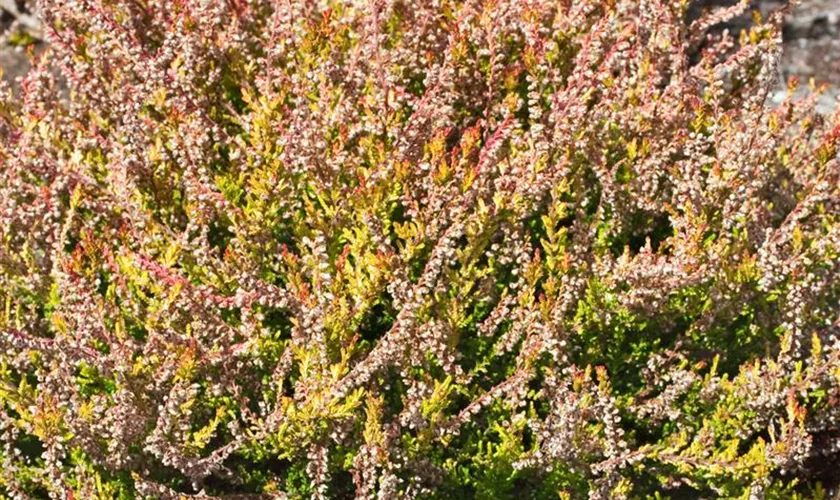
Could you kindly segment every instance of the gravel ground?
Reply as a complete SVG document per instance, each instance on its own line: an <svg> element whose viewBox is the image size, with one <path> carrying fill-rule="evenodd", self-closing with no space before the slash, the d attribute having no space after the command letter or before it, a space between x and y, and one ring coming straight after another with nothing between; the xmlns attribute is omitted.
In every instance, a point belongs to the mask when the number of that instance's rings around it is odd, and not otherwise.
<svg viewBox="0 0 840 500"><path fill-rule="evenodd" d="M829 90L820 98L819 109L824 112L830 112L840 96L840 0L814 0L804 2L788 19L783 35L785 43L781 71L783 80L796 76L804 83L811 79L818 85L827 85ZM776 101L781 97L781 93L776 95Z"/></svg>
<svg viewBox="0 0 840 500"><path fill-rule="evenodd" d="M16 88L16 82L17 78L24 75L29 67L29 60L23 47L15 44L15 36L24 33L40 37L37 20L27 9L25 0L0 0L0 67L3 73L3 79L11 83Z"/></svg>

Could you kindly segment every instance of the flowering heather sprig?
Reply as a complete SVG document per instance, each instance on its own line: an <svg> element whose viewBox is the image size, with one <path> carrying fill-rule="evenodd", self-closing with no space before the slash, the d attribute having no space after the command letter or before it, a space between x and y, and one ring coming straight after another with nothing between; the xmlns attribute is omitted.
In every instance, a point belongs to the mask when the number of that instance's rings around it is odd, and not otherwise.
<svg viewBox="0 0 840 500"><path fill-rule="evenodd" d="M288 0L51 0L40 5L49 51L35 58L18 96L0 86L0 496L11 498L277 499L282 498L646 498L661 495L739 498L816 498L835 485L825 470L840 463L840 114L818 116L814 97L787 99L775 109L765 105L777 71L781 12L736 37L710 29L747 10L747 1L688 22L689 1L642 0Z"/></svg>

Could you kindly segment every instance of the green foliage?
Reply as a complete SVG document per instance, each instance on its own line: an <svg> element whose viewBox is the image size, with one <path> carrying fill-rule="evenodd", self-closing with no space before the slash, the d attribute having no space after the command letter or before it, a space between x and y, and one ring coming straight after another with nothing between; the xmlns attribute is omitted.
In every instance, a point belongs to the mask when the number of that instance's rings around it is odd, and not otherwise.
<svg viewBox="0 0 840 500"><path fill-rule="evenodd" d="M840 166L837 159L840 115L819 116L811 97L766 107L775 73L781 13L744 31L739 40L707 29L748 9L747 1L686 23L687 2L613 0L355 1L55 0L42 8L51 47L22 82L21 95L0 91L0 498L146 499L413 498L539 499L830 498L835 494L840 391Z"/></svg>

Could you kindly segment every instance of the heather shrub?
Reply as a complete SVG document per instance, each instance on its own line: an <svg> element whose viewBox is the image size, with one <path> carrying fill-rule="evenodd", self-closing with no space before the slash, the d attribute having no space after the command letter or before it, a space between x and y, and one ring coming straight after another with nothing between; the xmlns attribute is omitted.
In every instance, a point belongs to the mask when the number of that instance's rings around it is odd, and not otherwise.
<svg viewBox="0 0 840 500"><path fill-rule="evenodd" d="M50 51L37 57L17 96L3 86L0 119L0 497L17 499L484 498L828 498L840 459L840 165L837 158L840 117L815 114L815 97L788 99L772 110L764 102L776 83L781 13L736 36L708 29L746 10L746 3L688 21L688 0L287 0L51 0L40 5Z"/></svg>

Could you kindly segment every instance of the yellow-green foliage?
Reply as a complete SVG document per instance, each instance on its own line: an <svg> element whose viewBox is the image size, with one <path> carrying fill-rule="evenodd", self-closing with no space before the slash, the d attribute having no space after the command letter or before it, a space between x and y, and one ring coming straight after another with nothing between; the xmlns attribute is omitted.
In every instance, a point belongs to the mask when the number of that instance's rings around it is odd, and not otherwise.
<svg viewBox="0 0 840 500"><path fill-rule="evenodd" d="M840 462L840 165L837 158L840 116L814 112L816 97L788 98L775 109L766 104L775 83L782 12L735 37L708 29L746 10L748 2L689 21L689 2L618 0L227 0L52 0L41 4L49 50L36 58L17 95L0 90L0 497L73 499L440 498L768 498L832 498Z"/></svg>

